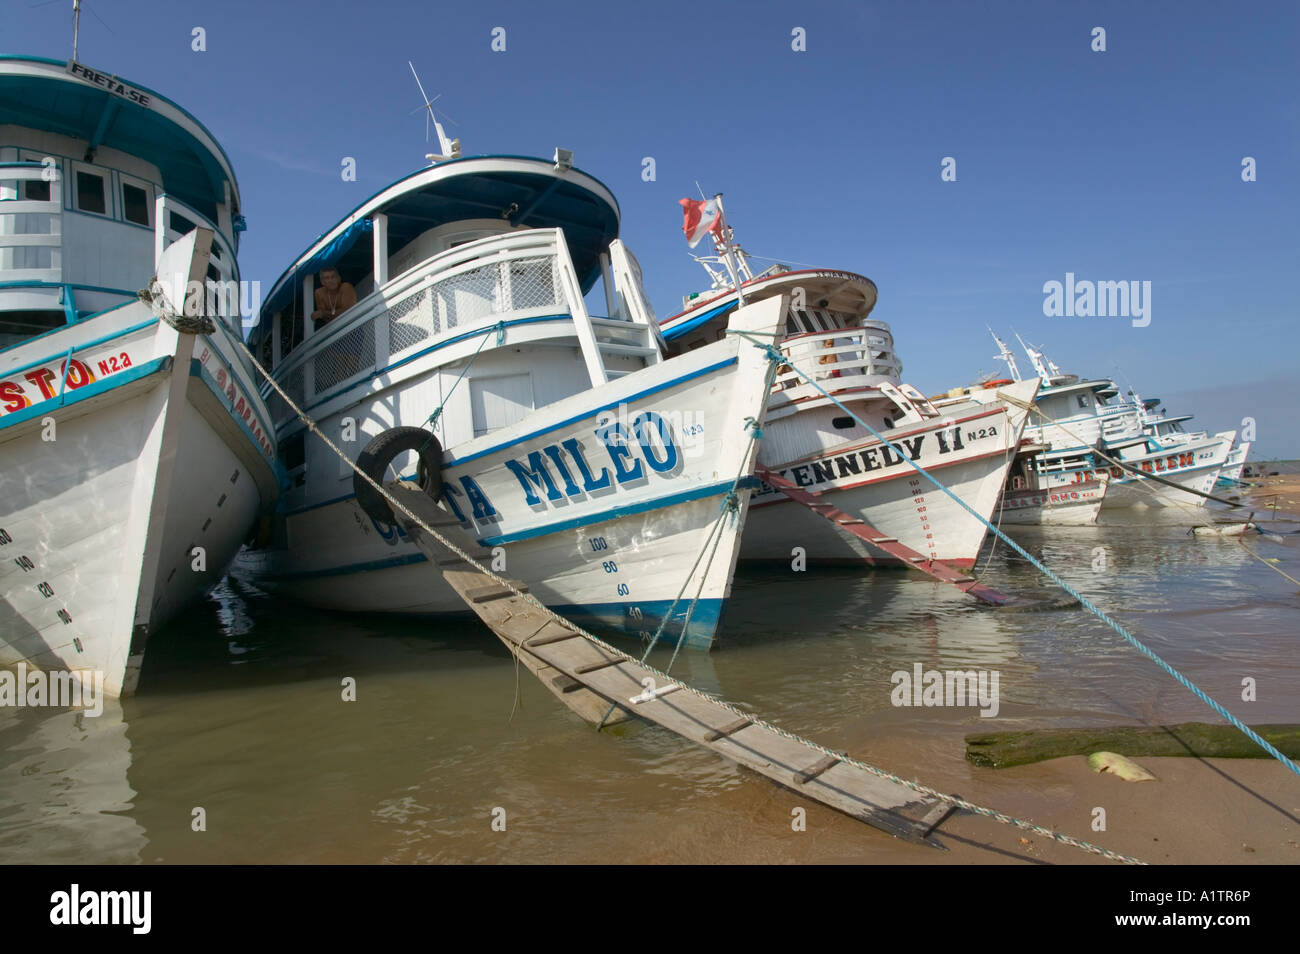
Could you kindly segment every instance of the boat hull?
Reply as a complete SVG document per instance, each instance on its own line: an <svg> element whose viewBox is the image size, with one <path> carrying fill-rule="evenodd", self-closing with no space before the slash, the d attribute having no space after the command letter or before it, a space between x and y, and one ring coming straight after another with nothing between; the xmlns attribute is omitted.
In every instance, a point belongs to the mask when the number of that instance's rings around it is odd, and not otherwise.
<svg viewBox="0 0 1300 954"><path fill-rule="evenodd" d="M1084 526L1095 524L1107 491L1107 480L1085 480L1072 485L1051 490L1005 490L998 506L997 519L1003 525Z"/></svg>
<svg viewBox="0 0 1300 954"><path fill-rule="evenodd" d="M753 479L755 444L747 419L761 420L767 399L765 355L733 334L724 340L537 409L513 424L447 450L443 456L443 505L481 545L483 561L496 571L525 582L533 595L555 610L642 638L656 631L675 599L682 597L664 631L675 641L683 631L688 605L696 600L683 641L699 649L711 646L728 598ZM432 616L466 613L464 604L401 530L368 516L351 495L285 515L280 545L245 552L234 571L264 589L325 609ZM781 302L773 300L738 312L732 326L774 337ZM363 422L381 417L396 398L383 395L339 412ZM419 380L411 380L407 393L423 394ZM422 418L434 408L415 408Z"/></svg>
<svg viewBox="0 0 1300 954"><path fill-rule="evenodd" d="M1103 510L1126 508L1204 507L1207 499L1199 494L1211 494L1228 452L1228 441L1212 440L1174 449L1166 448L1161 453L1132 462L1146 473L1152 473L1174 483L1177 487L1143 478L1117 467L1110 468L1111 481L1103 503ZM1196 493L1186 492L1178 488L1185 488Z"/></svg>
<svg viewBox="0 0 1300 954"><path fill-rule="evenodd" d="M180 335L136 303L7 353L0 379L37 383L44 355L73 352L77 364L43 401L41 391L28 390L30 405L0 417L0 666L98 673L109 696L129 695L136 689L148 637L223 575L244 540L259 508L274 497L273 445L268 438L260 445L213 388L218 367L234 389L229 341ZM35 348L37 372L22 372ZM206 352L207 372L194 355Z"/></svg>
<svg viewBox="0 0 1300 954"><path fill-rule="evenodd" d="M844 441L813 457L773 465L762 459L769 447L760 452L760 461L791 481L819 495L821 500L864 522L928 558L966 567L973 565L988 529L984 523L919 473L901 455L874 439ZM941 416L881 433L987 521L991 518L1027 417L1027 409L990 397L989 401L946 410ZM900 561L874 548L767 486L755 498L740 558L746 562L821 565L905 565ZM783 427L818 430L814 415L800 413L766 427L771 432ZM1013 396L1027 407L1037 383L1017 384Z"/></svg>

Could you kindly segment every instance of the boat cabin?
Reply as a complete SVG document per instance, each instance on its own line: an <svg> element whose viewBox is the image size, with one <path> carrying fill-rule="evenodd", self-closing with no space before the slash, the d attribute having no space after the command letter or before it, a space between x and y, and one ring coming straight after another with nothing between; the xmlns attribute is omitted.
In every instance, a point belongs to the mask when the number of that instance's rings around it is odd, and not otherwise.
<svg viewBox="0 0 1300 954"><path fill-rule="evenodd" d="M901 384L902 364L895 351L889 324L868 319L877 299L877 288L870 279L854 273L819 269L794 271L776 264L740 286L747 304L782 294L789 295L785 332L779 349L826 390L839 396ZM740 304L735 288L725 286L685 298L686 310L663 321L660 328L673 354L696 349L725 335L728 317ZM788 364L779 367L768 418L776 420L805 402L826 400Z"/></svg>
<svg viewBox="0 0 1300 954"><path fill-rule="evenodd" d="M264 302L249 342L293 401L321 422L346 413L365 429L378 430L398 420L418 424L436 407L435 433L446 448L512 424L533 410L662 360L653 313L642 291L639 264L618 238L619 205L604 184L572 167L569 154L559 149L555 161L502 155L458 158L421 169L367 199L301 255L277 280ZM316 453L287 402L267 392L290 482L302 487L306 468ZM585 299L602 284L604 314L591 314Z"/></svg>
<svg viewBox="0 0 1300 954"><path fill-rule="evenodd" d="M241 299L236 255L242 222L237 184L226 155L206 129L183 109L153 91L72 61L0 56L0 351L137 300L137 291L149 286L158 257L167 246L200 225L214 231L206 313L221 316L232 332L240 329Z"/></svg>

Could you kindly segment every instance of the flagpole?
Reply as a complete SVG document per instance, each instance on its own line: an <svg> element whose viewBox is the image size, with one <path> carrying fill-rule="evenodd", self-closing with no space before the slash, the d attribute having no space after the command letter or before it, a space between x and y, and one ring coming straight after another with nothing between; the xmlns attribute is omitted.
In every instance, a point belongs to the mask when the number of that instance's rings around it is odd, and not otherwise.
<svg viewBox="0 0 1300 954"><path fill-rule="evenodd" d="M715 239L715 247L725 262L738 296L738 304L743 306L745 302L742 285L733 256L731 241L733 237L729 226L726 221L725 212L722 201L722 194L718 192L713 199L717 204L721 223L720 236Z"/></svg>

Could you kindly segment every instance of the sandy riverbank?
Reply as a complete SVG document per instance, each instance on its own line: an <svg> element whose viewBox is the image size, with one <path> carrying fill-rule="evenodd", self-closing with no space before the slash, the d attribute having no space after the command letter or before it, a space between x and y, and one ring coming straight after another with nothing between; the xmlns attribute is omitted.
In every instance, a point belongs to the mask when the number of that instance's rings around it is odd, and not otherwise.
<svg viewBox="0 0 1300 954"><path fill-rule="evenodd" d="M1005 769L985 769L947 758L926 766L923 780L936 789L959 793L969 801L1152 864L1300 864L1300 779L1272 759L1136 758L1158 780L1135 783L1091 772L1084 757L1071 757ZM613 839L619 858L640 863L672 862L762 864L1114 864L1099 856L975 814L958 813L944 822L938 835L947 852L891 838L853 819L755 779L702 810L687 805L670 826L658 819L654 839L643 839L635 821ZM916 744L873 745L871 753L858 753L876 765L915 764ZM790 827L795 806L806 810L806 831L796 832ZM1106 831L1092 830L1097 808L1104 809Z"/></svg>
<svg viewBox="0 0 1300 954"><path fill-rule="evenodd" d="M1251 486L1240 488L1241 496L1258 508L1257 519L1268 519L1274 516L1281 519L1300 520L1300 474L1282 474L1278 476L1253 478L1245 478Z"/></svg>

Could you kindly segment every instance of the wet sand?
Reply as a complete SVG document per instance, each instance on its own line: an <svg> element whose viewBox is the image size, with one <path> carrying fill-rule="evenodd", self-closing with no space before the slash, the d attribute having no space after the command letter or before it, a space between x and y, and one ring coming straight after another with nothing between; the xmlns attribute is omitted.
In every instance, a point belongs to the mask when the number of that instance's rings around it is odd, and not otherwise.
<svg viewBox="0 0 1300 954"><path fill-rule="evenodd" d="M1300 864L1300 779L1272 759L1136 758L1157 780L1137 783L1091 772L1085 757L1068 757L1001 770L969 765L949 738L942 757L928 759L921 781L938 790L956 793L974 803L1150 864ZM962 811L946 819L937 835L947 851L903 842L742 770L737 785L701 803L644 807L650 811L624 819L597 850L576 852L572 862L779 864L1112 864L1116 862L991 819ZM850 753L880 767L914 765L935 747L934 739L875 740L867 750ZM794 831L795 808L805 809L805 831ZM1098 807L1105 812L1105 831L1092 829Z"/></svg>
<svg viewBox="0 0 1300 954"><path fill-rule="evenodd" d="M1243 478L1251 486L1241 488L1241 495L1258 509L1256 522L1276 518L1294 520L1300 520L1300 475L1292 474L1282 474L1278 476L1267 477Z"/></svg>

